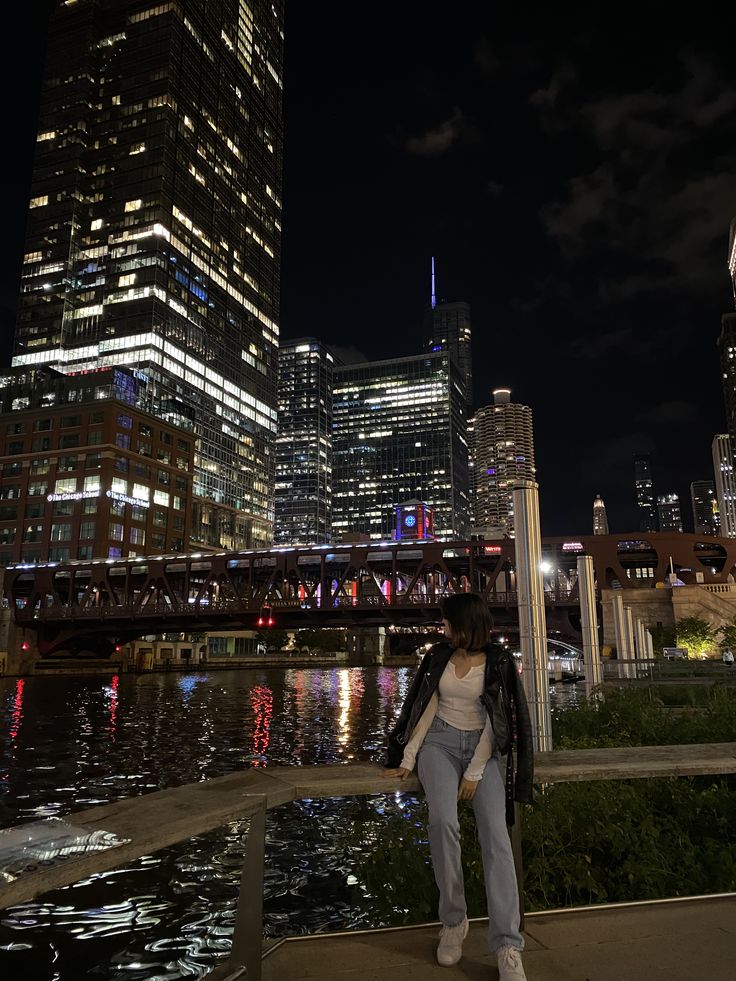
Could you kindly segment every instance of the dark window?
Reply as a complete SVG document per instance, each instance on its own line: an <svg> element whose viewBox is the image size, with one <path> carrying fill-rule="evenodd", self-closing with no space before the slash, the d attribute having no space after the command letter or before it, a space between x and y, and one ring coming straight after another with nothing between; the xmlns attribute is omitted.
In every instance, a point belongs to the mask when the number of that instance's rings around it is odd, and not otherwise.
<svg viewBox="0 0 736 981"><path fill-rule="evenodd" d="M126 449L130 449L130 435L126 433L116 433L115 442L116 446L120 448Z"/></svg>
<svg viewBox="0 0 736 981"><path fill-rule="evenodd" d="M45 507L44 503L31 503L26 505L25 512L25 519L32 519L43 518Z"/></svg>
<svg viewBox="0 0 736 981"><path fill-rule="evenodd" d="M14 462L10 463L6 463L3 465L2 472L3 477L11 476L15 476L21 473L22 467L21 462Z"/></svg>
<svg viewBox="0 0 736 981"><path fill-rule="evenodd" d="M0 506L0 521L15 520L17 517L17 507L13 506ZM40 506L43 508L43 505Z"/></svg>
<svg viewBox="0 0 736 981"><path fill-rule="evenodd" d="M23 423L18 422L15 422L7 424L6 429L6 435L18 435L24 433L25 427Z"/></svg>
<svg viewBox="0 0 736 981"><path fill-rule="evenodd" d="M132 419L129 415L119 414L117 417L117 422L118 426L128 429L132 429Z"/></svg>
<svg viewBox="0 0 736 981"><path fill-rule="evenodd" d="M53 503L53 517L65 517L73 515L76 501L58 501ZM28 507L25 511L28 512Z"/></svg>
<svg viewBox="0 0 736 981"><path fill-rule="evenodd" d="M59 448L62 449L76 447L80 445L80 438L79 434L67 434L60 437Z"/></svg>
<svg viewBox="0 0 736 981"><path fill-rule="evenodd" d="M89 423L94 424L104 422L104 411L97 411L90 414L89 419Z"/></svg>
<svg viewBox="0 0 736 981"><path fill-rule="evenodd" d="M159 435L161 443L167 445L172 445L173 441L173 436L169 433L164 431L160 431Z"/></svg>
<svg viewBox="0 0 736 981"><path fill-rule="evenodd" d="M18 455L23 452L24 446L24 441L12 441L7 443L6 450L6 455Z"/></svg>
<svg viewBox="0 0 736 981"><path fill-rule="evenodd" d="M35 420L33 428L34 432L41 432L50 431L53 427L53 420L49 418L45 419Z"/></svg>
<svg viewBox="0 0 736 981"><path fill-rule="evenodd" d="M72 415L70 416L63 416L61 420L61 428L72 428L77 427L81 425L81 415Z"/></svg>
<svg viewBox="0 0 736 981"><path fill-rule="evenodd" d="M87 442L88 445L100 445L102 441L102 430L96 430L94 431L90 431L88 435Z"/></svg>
<svg viewBox="0 0 736 981"><path fill-rule="evenodd" d="M10 500L20 498L20 485L7 485L0 488L0 499Z"/></svg>
<svg viewBox="0 0 736 981"><path fill-rule="evenodd" d="M38 437L33 439L32 444L32 449L34 452L51 450L51 437Z"/></svg>

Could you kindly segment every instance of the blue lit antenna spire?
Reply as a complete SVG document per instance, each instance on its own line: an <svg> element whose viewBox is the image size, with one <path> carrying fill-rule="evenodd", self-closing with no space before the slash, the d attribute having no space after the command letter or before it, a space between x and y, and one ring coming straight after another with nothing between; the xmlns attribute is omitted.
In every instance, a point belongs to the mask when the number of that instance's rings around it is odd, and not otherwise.
<svg viewBox="0 0 736 981"><path fill-rule="evenodd" d="M435 260L434 255L431 259L431 308L435 310L436 304L436 292L435 269Z"/></svg>

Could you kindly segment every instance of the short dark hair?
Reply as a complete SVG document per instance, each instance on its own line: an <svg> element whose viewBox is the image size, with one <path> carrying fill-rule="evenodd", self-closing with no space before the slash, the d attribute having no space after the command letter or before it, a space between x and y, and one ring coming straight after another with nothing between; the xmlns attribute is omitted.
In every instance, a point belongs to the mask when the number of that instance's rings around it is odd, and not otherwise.
<svg viewBox="0 0 736 981"><path fill-rule="evenodd" d="M443 601L442 608L442 616L450 625L452 635L448 639L454 648L469 650L479 650L489 642L489 636L493 623L487 604L478 593L462 593L450 596Z"/></svg>

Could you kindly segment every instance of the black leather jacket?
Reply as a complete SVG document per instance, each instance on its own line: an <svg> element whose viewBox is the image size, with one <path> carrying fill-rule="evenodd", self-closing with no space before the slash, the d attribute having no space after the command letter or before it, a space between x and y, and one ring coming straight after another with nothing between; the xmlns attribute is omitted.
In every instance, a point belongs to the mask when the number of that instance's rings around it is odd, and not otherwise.
<svg viewBox="0 0 736 981"><path fill-rule="evenodd" d="M490 719L494 740L494 749L506 758L506 819L509 826L514 824L513 802L531 803L533 788L533 753L531 721L525 694L512 659L506 650L498 645L489 643L485 646L486 662L484 690L481 699ZM389 735L386 767L398 767L413 731L439 684L439 680L451 657L453 649L448 643L442 642L433 646L423 658L401 710L397 723ZM514 745L516 749L516 772L514 775L513 754Z"/></svg>

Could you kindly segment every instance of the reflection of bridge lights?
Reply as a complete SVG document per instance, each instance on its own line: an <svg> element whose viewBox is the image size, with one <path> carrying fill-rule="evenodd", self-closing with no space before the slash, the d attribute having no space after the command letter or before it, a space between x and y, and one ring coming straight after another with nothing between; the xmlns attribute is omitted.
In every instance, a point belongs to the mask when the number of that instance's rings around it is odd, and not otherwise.
<svg viewBox="0 0 736 981"><path fill-rule="evenodd" d="M551 563L547 561L540 562L540 570L544 575L549 573L554 569Z"/></svg>
<svg viewBox="0 0 736 981"><path fill-rule="evenodd" d="M11 724L9 730L9 738L12 747L15 744L19 731L23 715L23 704L25 681L24 679L18 679L16 686L16 690L11 712Z"/></svg>
<svg viewBox="0 0 736 981"><path fill-rule="evenodd" d="M118 701L119 675L114 675L108 690L109 698L109 717L110 721L109 728L110 733L114 736L116 731L116 725Z"/></svg>
<svg viewBox="0 0 736 981"><path fill-rule="evenodd" d="M350 730L349 722L350 702L350 682L348 669L342 669L338 672L339 676L339 690L338 703L340 710L340 715L338 720L339 732L339 742L343 745L348 741Z"/></svg>
<svg viewBox="0 0 736 981"><path fill-rule="evenodd" d="M251 691L251 705L255 716L252 740L254 754L258 757L263 757L268 747L270 740L270 726L273 713L273 695L271 689L266 686L258 686ZM261 758L251 761L254 767L265 767L265 760Z"/></svg>

